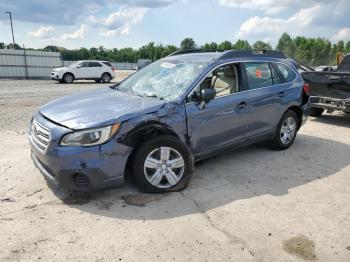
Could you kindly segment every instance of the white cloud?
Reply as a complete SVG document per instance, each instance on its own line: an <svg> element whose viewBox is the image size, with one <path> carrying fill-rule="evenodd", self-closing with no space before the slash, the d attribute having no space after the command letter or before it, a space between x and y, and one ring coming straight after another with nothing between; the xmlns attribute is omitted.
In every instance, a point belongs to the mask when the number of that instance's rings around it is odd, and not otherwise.
<svg viewBox="0 0 350 262"><path fill-rule="evenodd" d="M308 8L312 7L316 5L325 5L331 3L334 8L344 4L345 0L336 0L332 1L324 0L269 0L216 0L220 5L228 7L247 9L257 10L261 10L268 14L277 14L285 10L299 9Z"/></svg>
<svg viewBox="0 0 350 262"><path fill-rule="evenodd" d="M40 27L38 30L34 31L30 31L29 34L29 36L33 36L32 37L44 39L52 37L54 33L55 29L51 26L46 26L48 27L42 26L44 27Z"/></svg>
<svg viewBox="0 0 350 262"><path fill-rule="evenodd" d="M84 36L88 30L88 28L86 24L82 24L79 29L74 32L69 34L69 33L62 34L59 38L61 40L75 40L84 39Z"/></svg>
<svg viewBox="0 0 350 262"><path fill-rule="evenodd" d="M294 32L301 31L312 24L314 20L317 16L320 5L315 6L307 9L302 9L286 20L279 18L263 17L263 18L256 16L250 18L243 23L240 27L237 37L242 38L254 36L264 37L275 36L280 34L286 31L290 32Z"/></svg>
<svg viewBox="0 0 350 262"><path fill-rule="evenodd" d="M93 25L98 26L103 28L102 35L106 36L123 35L128 35L133 25L140 23L143 20L144 16L148 9L140 7L128 7L124 6L119 8L116 12L111 13L107 18L103 19L99 19L94 16L89 16L89 20Z"/></svg>
<svg viewBox="0 0 350 262"><path fill-rule="evenodd" d="M278 13L285 9L291 4L292 0L281 0L277 1L273 0L217 0L220 5L229 7L240 8L250 9L257 10L262 10L269 14L273 14Z"/></svg>
<svg viewBox="0 0 350 262"><path fill-rule="evenodd" d="M342 41L350 40L350 27L346 28L343 28L338 31L335 35L333 35L332 39L336 41L344 40Z"/></svg>

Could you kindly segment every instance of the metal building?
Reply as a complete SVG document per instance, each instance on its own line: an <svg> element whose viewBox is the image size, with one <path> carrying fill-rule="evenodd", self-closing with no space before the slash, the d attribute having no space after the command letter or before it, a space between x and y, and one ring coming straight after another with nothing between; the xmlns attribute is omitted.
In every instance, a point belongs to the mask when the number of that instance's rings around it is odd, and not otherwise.
<svg viewBox="0 0 350 262"><path fill-rule="evenodd" d="M46 79L50 77L52 68L63 67L63 61L60 53L56 52L35 51L27 50L20 50L0 49L0 78L32 79Z"/></svg>

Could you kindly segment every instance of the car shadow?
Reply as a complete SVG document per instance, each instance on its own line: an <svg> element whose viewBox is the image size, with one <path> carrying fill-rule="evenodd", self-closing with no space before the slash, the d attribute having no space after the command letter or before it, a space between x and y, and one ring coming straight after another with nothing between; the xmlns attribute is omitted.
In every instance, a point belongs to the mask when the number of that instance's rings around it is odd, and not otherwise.
<svg viewBox="0 0 350 262"><path fill-rule="evenodd" d="M329 124L341 127L350 127L350 114L348 113L335 113L331 114L323 114L319 117L314 118L310 118L311 121L327 124Z"/></svg>
<svg viewBox="0 0 350 262"><path fill-rule="evenodd" d="M180 192L161 194L146 194L139 191L132 181L128 181L124 187L95 192L90 195L90 199L79 203L70 201L68 196L60 191L53 189L56 194L65 204L84 212L114 218L141 220L157 220L202 213L236 201L265 195L282 196L288 194L289 190L335 174L340 170L349 165L350 145L322 138L299 134L292 147L284 151L274 151L262 145L257 145L232 151L204 161L196 165L192 180L188 188Z"/></svg>

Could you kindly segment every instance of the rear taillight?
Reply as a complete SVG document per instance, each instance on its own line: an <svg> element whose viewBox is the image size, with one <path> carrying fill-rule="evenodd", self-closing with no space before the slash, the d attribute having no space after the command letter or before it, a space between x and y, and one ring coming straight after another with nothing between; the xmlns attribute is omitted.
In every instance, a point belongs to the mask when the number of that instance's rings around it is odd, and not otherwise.
<svg viewBox="0 0 350 262"><path fill-rule="evenodd" d="M304 91L308 96L310 92L310 85L308 83L304 83L303 88Z"/></svg>
<svg viewBox="0 0 350 262"><path fill-rule="evenodd" d="M112 68L113 73L116 69L115 67L112 67Z"/></svg>

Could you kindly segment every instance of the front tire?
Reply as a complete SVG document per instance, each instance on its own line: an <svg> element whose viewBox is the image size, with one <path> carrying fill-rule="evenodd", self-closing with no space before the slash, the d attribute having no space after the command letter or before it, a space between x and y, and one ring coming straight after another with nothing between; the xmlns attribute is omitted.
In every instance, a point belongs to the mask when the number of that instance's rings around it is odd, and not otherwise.
<svg viewBox="0 0 350 262"><path fill-rule="evenodd" d="M138 185L143 191L151 193L157 193L179 191L187 187L190 181L193 169L193 163L191 155L186 146L180 142L177 138L167 135L162 135L143 143L137 151L136 150L133 166L133 172L135 180Z"/></svg>
<svg viewBox="0 0 350 262"><path fill-rule="evenodd" d="M287 110L283 115L277 127L275 136L273 140L271 142L272 147L277 150L284 150L290 147L293 143L295 139L297 133L299 120L297 115L294 111L290 110Z"/></svg>
<svg viewBox="0 0 350 262"><path fill-rule="evenodd" d="M309 110L309 115L313 117L320 117L324 111L325 110L321 108L317 108L311 107Z"/></svg>
<svg viewBox="0 0 350 262"><path fill-rule="evenodd" d="M63 82L69 84L74 82L74 78L73 74L69 73L65 73L67 74L64 74L63 78Z"/></svg>
<svg viewBox="0 0 350 262"><path fill-rule="evenodd" d="M101 79L103 83L109 83L111 80L111 75L109 73L106 73L102 74L102 75Z"/></svg>

